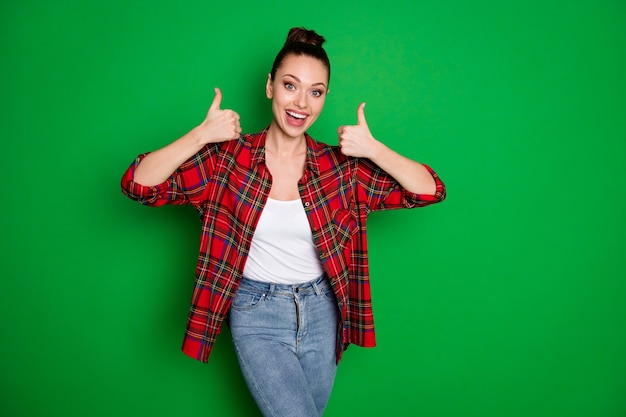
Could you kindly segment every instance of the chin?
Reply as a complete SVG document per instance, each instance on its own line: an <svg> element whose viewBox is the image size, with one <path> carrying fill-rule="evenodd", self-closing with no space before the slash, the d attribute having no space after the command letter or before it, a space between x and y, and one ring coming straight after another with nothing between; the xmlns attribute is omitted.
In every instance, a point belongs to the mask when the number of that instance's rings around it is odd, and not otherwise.
<svg viewBox="0 0 626 417"><path fill-rule="evenodd" d="M303 126L297 127L291 125L285 121L278 124L280 128L286 136L296 138L303 136L310 126L309 124Z"/></svg>

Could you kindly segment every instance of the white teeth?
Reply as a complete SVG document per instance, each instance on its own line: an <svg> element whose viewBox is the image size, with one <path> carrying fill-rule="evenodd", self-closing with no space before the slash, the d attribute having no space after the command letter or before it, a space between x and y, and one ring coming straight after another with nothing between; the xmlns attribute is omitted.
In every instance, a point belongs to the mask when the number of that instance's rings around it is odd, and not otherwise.
<svg viewBox="0 0 626 417"><path fill-rule="evenodd" d="M301 119L305 119L306 117L306 115L298 114L290 111L286 111L288 112L286 113L295 118Z"/></svg>

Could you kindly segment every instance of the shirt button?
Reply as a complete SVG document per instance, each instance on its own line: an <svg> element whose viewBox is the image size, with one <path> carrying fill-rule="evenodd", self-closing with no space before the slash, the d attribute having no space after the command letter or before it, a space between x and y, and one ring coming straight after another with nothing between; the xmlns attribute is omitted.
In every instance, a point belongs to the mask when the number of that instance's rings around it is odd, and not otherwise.
<svg viewBox="0 0 626 417"><path fill-rule="evenodd" d="M309 207L310 205L310 201L309 203L308 201L304 203L304 207Z"/></svg>

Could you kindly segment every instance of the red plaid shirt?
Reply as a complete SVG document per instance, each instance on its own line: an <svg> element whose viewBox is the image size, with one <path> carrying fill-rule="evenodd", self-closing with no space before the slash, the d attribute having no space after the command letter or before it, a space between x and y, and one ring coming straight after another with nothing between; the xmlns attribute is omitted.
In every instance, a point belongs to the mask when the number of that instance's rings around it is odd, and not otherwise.
<svg viewBox="0 0 626 417"><path fill-rule="evenodd" d="M255 228L271 189L272 179L265 163L265 131L252 135L243 135L237 140L209 145L180 166L164 183L154 186L143 186L133 181L135 169L145 154L139 156L123 175L122 190L130 198L152 207L167 204L193 204L199 212L202 222L200 248L190 312L182 349L185 354L200 361L207 362L240 281ZM436 183L436 195L420 195L407 192L391 177L369 160L349 157L342 154L338 148L314 141L306 135L307 155L304 174L298 186L321 262L335 293L340 313L337 330L337 363L350 343L368 347L376 345L370 291L366 234L366 217L371 211L423 206L442 201L445 197L445 187L436 174L428 167Z"/></svg>

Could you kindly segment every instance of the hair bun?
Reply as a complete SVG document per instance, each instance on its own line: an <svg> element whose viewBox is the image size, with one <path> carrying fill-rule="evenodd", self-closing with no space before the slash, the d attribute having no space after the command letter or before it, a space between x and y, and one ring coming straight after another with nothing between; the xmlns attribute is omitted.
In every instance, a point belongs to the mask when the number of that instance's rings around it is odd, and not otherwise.
<svg viewBox="0 0 626 417"><path fill-rule="evenodd" d="M321 47L324 42L325 42L325 38L318 34L312 30L308 30L303 27L293 27L289 32L286 40L285 45L292 43L303 43Z"/></svg>
<svg viewBox="0 0 626 417"><path fill-rule="evenodd" d="M286 57L291 55L296 56L307 56L318 60L328 69L328 79L330 79L330 62L326 52L322 46L326 39L312 30L308 30L303 27L295 27L289 30L285 43L274 60L270 74L270 79L275 80L276 73Z"/></svg>

